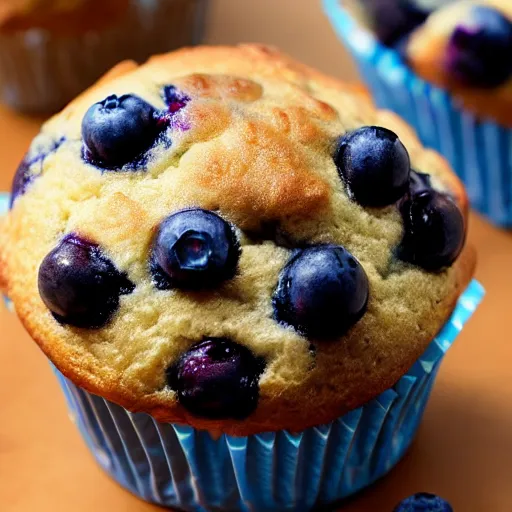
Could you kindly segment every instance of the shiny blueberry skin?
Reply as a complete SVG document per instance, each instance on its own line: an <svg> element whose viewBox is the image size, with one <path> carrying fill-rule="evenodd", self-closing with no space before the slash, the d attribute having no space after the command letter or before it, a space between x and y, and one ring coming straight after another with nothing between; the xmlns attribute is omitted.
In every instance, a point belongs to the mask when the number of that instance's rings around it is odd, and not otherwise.
<svg viewBox="0 0 512 512"><path fill-rule="evenodd" d="M198 208L194 208L177 212L168 217L160 224L154 243L150 263L155 285L159 289L163 290L172 288L191 289L211 288L226 280L230 279L235 275L240 253L239 243L234 228L227 222L214 212Z"/></svg>
<svg viewBox="0 0 512 512"><path fill-rule="evenodd" d="M170 113L174 113L180 110L185 107L191 98L183 92L178 89L173 85L166 85L163 89L163 97L166 104Z"/></svg>
<svg viewBox="0 0 512 512"><path fill-rule="evenodd" d="M120 273L113 264L101 251L99 246L84 239L74 234L69 234L61 240L57 246L44 259L39 268L38 283L40 296L45 304L59 322L77 327L98 328L106 324L118 308L120 295L131 293L135 287L124 274Z"/></svg>
<svg viewBox="0 0 512 512"><path fill-rule="evenodd" d="M86 161L102 168L109 169L122 166L137 160L154 144L162 128L157 112L151 105L138 96L128 94L119 97L115 95L109 96L104 100L91 106L82 120L83 154Z"/></svg>
<svg viewBox="0 0 512 512"><path fill-rule="evenodd" d="M344 182L349 196L363 206L376 207L391 205L404 196L409 187L410 162L408 152L396 134L385 128L373 126L366 126L358 129L346 135L341 139L335 156L335 160L340 177Z"/></svg>
<svg viewBox="0 0 512 512"><path fill-rule="evenodd" d="M194 345L185 353L181 356L178 362L167 370L167 382L170 388L176 391L180 404L193 414L199 416L212 419L221 419L228 418L243 419L250 415L257 406L259 394L259 377L264 370L264 363L262 359L255 357L249 349L225 338L210 338Z"/></svg>
<svg viewBox="0 0 512 512"><path fill-rule="evenodd" d="M462 85L486 88L493 88L499 86L512 77L512 22L494 8L483 6L473 6L470 11L468 19L460 22L453 31L447 47L444 66L449 76L456 82Z"/></svg>
<svg viewBox="0 0 512 512"><path fill-rule="evenodd" d="M273 303L276 320L284 324L293 326L300 333L310 338L327 339L337 338L342 335L362 317L366 309L369 293L369 284L365 271L357 260L343 247L334 245L321 245L298 251L287 264L281 274L273 299Z"/></svg>
<svg viewBox="0 0 512 512"><path fill-rule="evenodd" d="M393 512L453 512L453 510L449 503L439 496L427 493L418 493L405 499L396 506Z"/></svg>
<svg viewBox="0 0 512 512"><path fill-rule="evenodd" d="M466 235L464 218L458 207L452 199L446 195L431 189L425 189L416 193L412 191L409 197L405 198L400 206L404 227L404 235L398 251L399 258L428 270L437 271L449 266L454 262L462 250Z"/></svg>

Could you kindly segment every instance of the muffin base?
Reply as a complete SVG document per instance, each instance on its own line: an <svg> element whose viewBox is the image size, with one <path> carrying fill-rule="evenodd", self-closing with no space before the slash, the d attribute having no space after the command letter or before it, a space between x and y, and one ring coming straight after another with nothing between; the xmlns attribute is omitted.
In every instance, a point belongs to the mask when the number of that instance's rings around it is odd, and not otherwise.
<svg viewBox="0 0 512 512"><path fill-rule="evenodd" d="M342 6L341 0L323 0L324 9L338 35L355 60L361 75L378 107L393 110L414 128L423 144L441 153L449 162L465 185L472 207L500 226L512 228L512 130L491 120L480 119L465 109L450 93L427 82L414 73L403 61L397 52L383 45L357 22Z"/></svg>
<svg viewBox="0 0 512 512"><path fill-rule="evenodd" d="M222 511L304 511L340 500L362 489L386 474L402 457L413 440L422 416L442 358L483 297L483 287L473 280L458 302L453 314L423 355L395 385L371 401L330 423L297 433L283 431L263 433L246 437L216 436L185 425L161 424L145 413L132 413L109 401L81 389L55 370L66 397L72 419L76 424L99 465L123 487L146 501L191 512Z"/></svg>

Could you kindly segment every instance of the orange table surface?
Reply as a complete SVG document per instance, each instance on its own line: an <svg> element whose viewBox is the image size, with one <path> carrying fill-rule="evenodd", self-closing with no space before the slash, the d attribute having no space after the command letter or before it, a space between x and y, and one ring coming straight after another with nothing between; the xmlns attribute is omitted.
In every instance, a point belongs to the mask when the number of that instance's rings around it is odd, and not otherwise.
<svg viewBox="0 0 512 512"><path fill-rule="evenodd" d="M478 248L479 260L477 276L487 290L486 298L445 359L416 441L402 462L384 479L342 506L345 512L367 511L390 512L396 502L405 496L421 490L436 492L450 500L456 512L512 512L512 373L512 340L509 323L512 312L512 234L493 227L477 216L472 214L468 240ZM96 511L148 512L159 508L144 503L119 487L97 467L74 426L67 417L63 396L45 358L23 329L16 317L0 307L0 510L5 512L62 511L87 512ZM39 126L38 120L20 117L0 106L0 190L7 190L16 165Z"/></svg>

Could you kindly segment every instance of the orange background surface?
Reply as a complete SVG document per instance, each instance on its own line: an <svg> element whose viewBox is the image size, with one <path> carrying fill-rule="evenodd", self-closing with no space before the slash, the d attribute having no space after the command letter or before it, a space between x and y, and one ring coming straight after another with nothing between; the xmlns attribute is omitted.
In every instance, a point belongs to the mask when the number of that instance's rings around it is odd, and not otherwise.
<svg viewBox="0 0 512 512"><path fill-rule="evenodd" d="M456 512L512 512L512 336L510 332L512 285L512 234L493 227L472 214L468 240L478 248L479 262L477 277L487 289L486 298L445 359L417 439L407 456L391 474L344 505L342 509L347 512L390 512L399 499L418 491L436 492L450 500ZM160 509L142 502L120 488L97 467L72 423L68 420L63 397L44 357L22 328L17 319L0 306L0 511L4 512L115 512L147 512ZM273 43L309 63L338 76L355 79L354 69L321 13L316 1L292 0L260 0L256 2L220 0L213 2L207 40L213 43L258 40ZM40 121L18 115L0 106L0 190L7 190L13 173L31 139L39 129Z"/></svg>

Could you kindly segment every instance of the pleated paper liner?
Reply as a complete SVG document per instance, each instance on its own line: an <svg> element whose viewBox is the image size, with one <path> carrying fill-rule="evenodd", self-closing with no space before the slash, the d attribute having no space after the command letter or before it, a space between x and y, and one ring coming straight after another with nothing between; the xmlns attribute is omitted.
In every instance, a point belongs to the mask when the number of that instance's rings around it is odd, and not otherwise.
<svg viewBox="0 0 512 512"><path fill-rule="evenodd" d="M395 112L408 122L416 131L423 144L440 152L448 161L465 184L472 206L496 224L505 227L512 227L512 129L501 126L491 120L483 121L463 109L449 93L430 84L419 77L405 64L396 51L384 46L368 31L359 25L343 7L343 0L323 0L324 9L338 35L356 61L361 74L377 105Z"/></svg>
<svg viewBox="0 0 512 512"><path fill-rule="evenodd" d="M392 387L373 400L330 423L293 434L285 431L263 433L246 437L221 436L217 438L189 426L159 423L145 413L132 413L109 401L79 388L55 370L66 397L71 416L100 466L124 487L144 500L185 511L259 512L306 511L316 506L333 503L362 489L386 474L402 457L412 442L421 419L442 358L483 297L483 287L473 280L458 302L450 319L414 366Z"/></svg>

